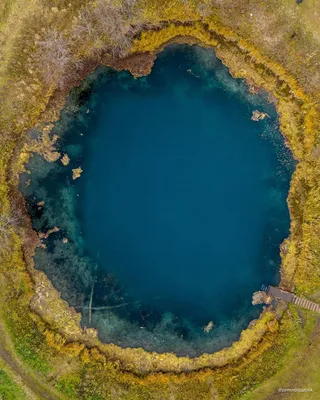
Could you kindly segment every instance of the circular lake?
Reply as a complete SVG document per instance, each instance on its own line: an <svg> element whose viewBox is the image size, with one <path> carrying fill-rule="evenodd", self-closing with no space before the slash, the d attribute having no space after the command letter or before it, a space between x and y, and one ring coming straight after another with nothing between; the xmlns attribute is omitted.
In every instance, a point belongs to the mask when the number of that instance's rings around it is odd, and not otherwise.
<svg viewBox="0 0 320 400"><path fill-rule="evenodd" d="M68 166L48 164L36 156L30 163L32 184L23 190L27 198L35 228L44 231L55 225L61 229L46 241L47 249L37 249L36 267L45 271L66 300L83 313L83 325L98 327L101 340L125 346L193 355L216 350L231 344L261 309L251 305L252 294L264 284L278 284L280 263L279 247L289 230L289 217L286 200L294 163L280 133L275 109L263 93L252 95L243 81L233 79L212 51L195 46L172 46L158 56L150 76L135 79L127 72L116 72L101 68L71 93L67 105L53 131L63 137L59 149L72 159ZM84 169L80 179L73 181L71 170L80 166ZM255 110L267 113L261 122L250 119ZM43 200L46 206L39 208L36 203Z"/></svg>

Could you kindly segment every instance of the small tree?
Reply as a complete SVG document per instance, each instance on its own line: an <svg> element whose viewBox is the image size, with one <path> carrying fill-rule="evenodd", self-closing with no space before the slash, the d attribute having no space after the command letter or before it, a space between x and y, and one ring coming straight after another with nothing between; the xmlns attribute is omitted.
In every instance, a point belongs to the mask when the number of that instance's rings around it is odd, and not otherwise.
<svg viewBox="0 0 320 400"><path fill-rule="evenodd" d="M92 7L85 7L80 13L77 19L73 32L74 36L79 40L85 40L86 34L93 43L92 52L110 52L115 56L123 56L129 50L134 36L141 28L143 24L143 20L141 12L136 6L138 0L124 0L120 1L110 0L98 0L96 4Z"/></svg>
<svg viewBox="0 0 320 400"><path fill-rule="evenodd" d="M11 240L12 228L17 226L21 220L21 215L20 211L13 211L9 214L8 212L3 210L3 208L0 208L0 255L4 254L10 251L11 249Z"/></svg>
<svg viewBox="0 0 320 400"><path fill-rule="evenodd" d="M67 73L71 63L71 57L68 42L61 33L54 30L47 32L43 40L38 42L38 52L35 54L45 81L48 85L54 83L63 88L67 77Z"/></svg>

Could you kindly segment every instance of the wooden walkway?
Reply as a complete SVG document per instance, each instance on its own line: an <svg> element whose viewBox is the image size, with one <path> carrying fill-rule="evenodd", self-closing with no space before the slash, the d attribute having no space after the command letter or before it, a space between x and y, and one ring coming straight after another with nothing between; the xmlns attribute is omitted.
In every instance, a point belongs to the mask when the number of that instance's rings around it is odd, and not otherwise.
<svg viewBox="0 0 320 400"><path fill-rule="evenodd" d="M303 308L319 313L320 313L320 305L304 298L299 297L294 295L293 298L292 303Z"/></svg>
<svg viewBox="0 0 320 400"><path fill-rule="evenodd" d="M263 285L262 290L266 292L268 296L284 300L284 301L292 303L300 307L316 312L320 314L320 305L307 299L303 298L297 296L292 293L288 292L276 287Z"/></svg>

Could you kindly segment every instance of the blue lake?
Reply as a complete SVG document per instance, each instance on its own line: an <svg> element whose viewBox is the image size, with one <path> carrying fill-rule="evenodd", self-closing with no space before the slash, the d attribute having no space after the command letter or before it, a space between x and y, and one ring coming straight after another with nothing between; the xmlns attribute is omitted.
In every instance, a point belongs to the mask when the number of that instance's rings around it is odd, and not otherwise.
<svg viewBox="0 0 320 400"><path fill-rule="evenodd" d="M56 225L62 228L60 232L51 236L45 249L37 250L36 266L45 271L70 304L83 311L83 325L97 327L102 340L128 346L193 355L216 350L231 343L262 309L251 305L252 294L264 284L278 284L280 267L279 246L289 231L289 217L286 200L294 163L279 131L275 109L264 94L252 95L243 81L233 79L212 51L197 47L180 46L167 49L158 58L150 75L136 80L128 73L101 69L91 76L71 97L54 130L63 137L60 150L69 154L71 162L69 166L47 166L36 156L30 165L32 184L25 190L35 228L44 230ZM251 121L253 110L265 111L268 115L262 122ZM71 181L71 169L81 166L84 171L80 179ZM90 322L86 309L93 287L93 313ZM35 210L35 203L43 199L47 202L43 211ZM212 331L206 334L202 328L211 321L215 324ZM48 259L57 261L58 267L52 268ZM71 109L76 97L78 104L75 112ZM63 237L68 237L69 243L61 244Z"/></svg>

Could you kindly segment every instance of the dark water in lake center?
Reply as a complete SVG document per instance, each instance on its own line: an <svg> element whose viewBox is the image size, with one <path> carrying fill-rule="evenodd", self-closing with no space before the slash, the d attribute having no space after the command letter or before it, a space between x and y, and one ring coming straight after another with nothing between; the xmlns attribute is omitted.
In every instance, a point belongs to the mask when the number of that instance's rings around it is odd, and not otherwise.
<svg viewBox="0 0 320 400"><path fill-rule="evenodd" d="M81 274L84 296L77 295L68 301L81 308L88 304L93 280L93 316L90 322L84 307L84 324L98 327L102 340L128 346L194 355L204 351L212 351L231 343L248 323L259 314L260 309L251 305L251 295L265 283L277 284L279 280L279 245L288 234L289 218L286 201L293 162L280 134L274 107L268 103L263 95L251 95L243 82L231 78L226 69L210 50L182 46L168 49L159 56L150 76L136 80L128 73L102 72L89 84L90 90L83 92L77 118L64 129L64 137L61 147L71 158L70 166L51 170L32 194L40 201L39 188L49 208L66 209L61 203L63 195L72 206L56 224L63 229L48 245L46 256L41 249L38 258L38 267L46 272L68 300L68 284L60 283ZM68 256L68 245L76 257L86 257L91 268L75 268L68 277L68 267L60 260ZM61 274L44 267L46 257L55 258L61 268ZM269 114L262 122L251 121L252 112L257 109ZM44 214L34 216L35 226L49 225L50 218ZM85 170L79 180L70 181L71 169L80 166ZM205 333L202 328L211 321L215 324L211 333ZM66 109L56 129L61 131L68 113ZM66 238L71 231L69 244L61 245L62 236ZM72 228L67 219L76 221Z"/></svg>

